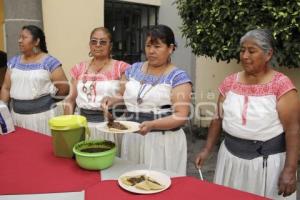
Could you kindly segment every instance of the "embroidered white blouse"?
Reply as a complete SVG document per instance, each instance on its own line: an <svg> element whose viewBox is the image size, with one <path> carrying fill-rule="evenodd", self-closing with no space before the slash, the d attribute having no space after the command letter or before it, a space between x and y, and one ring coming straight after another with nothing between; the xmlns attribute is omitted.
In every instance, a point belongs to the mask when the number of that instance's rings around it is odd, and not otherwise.
<svg viewBox="0 0 300 200"><path fill-rule="evenodd" d="M50 94L54 95L57 90L53 84L50 78L50 74L56 69L61 66L60 61L50 55L46 55L40 62L36 63L21 63L21 55L18 55L11 58L7 63L8 67L11 71L11 83L10 96L15 99L22 100L32 100Z"/></svg>
<svg viewBox="0 0 300 200"><path fill-rule="evenodd" d="M275 72L275 74L270 82L266 83L267 84L252 85L243 84L239 82L238 73L233 74L227 77L219 87L220 92L225 98L223 105L224 116L222 124L224 131L236 137L247 139L265 141L274 137L282 133L283 131L283 127L279 119L277 110L276 108L278 99L283 95L291 90L295 89L295 87L289 78L280 72Z"/></svg>
<svg viewBox="0 0 300 200"><path fill-rule="evenodd" d="M112 71L101 72L96 74L90 73L86 73L89 65L90 61L84 61L77 64L71 69L71 74L72 78L78 81L77 86L77 92L78 94L76 99L76 103L79 108L94 110L99 110L101 102L104 96L114 96L118 92L120 85L120 79L125 70L129 67L129 64L122 61L118 61L116 60L113 65Z"/></svg>

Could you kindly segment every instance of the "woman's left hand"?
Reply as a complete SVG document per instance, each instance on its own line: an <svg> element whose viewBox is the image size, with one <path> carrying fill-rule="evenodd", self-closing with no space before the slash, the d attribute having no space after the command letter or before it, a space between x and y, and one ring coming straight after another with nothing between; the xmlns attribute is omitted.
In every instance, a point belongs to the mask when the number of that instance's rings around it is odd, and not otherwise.
<svg viewBox="0 0 300 200"><path fill-rule="evenodd" d="M290 195L295 192L296 188L296 172L293 170L291 170L284 168L280 175L278 185L279 190L278 193L279 195L283 195L285 197Z"/></svg>
<svg viewBox="0 0 300 200"><path fill-rule="evenodd" d="M153 129L154 127L153 121L145 121L141 123L139 132L141 135L145 135Z"/></svg>

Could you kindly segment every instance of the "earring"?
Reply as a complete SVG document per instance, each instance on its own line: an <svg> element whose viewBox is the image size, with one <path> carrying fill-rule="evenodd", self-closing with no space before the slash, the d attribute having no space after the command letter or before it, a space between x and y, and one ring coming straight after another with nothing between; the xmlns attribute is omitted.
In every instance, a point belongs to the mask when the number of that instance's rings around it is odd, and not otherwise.
<svg viewBox="0 0 300 200"><path fill-rule="evenodd" d="M34 46L32 50L34 54L38 54L40 52L39 48L35 47Z"/></svg>
<svg viewBox="0 0 300 200"><path fill-rule="evenodd" d="M88 57L93 57L92 53L90 51L88 55L90 56Z"/></svg>
<svg viewBox="0 0 300 200"><path fill-rule="evenodd" d="M171 56L170 54L167 60L168 65L170 62L171 64Z"/></svg>

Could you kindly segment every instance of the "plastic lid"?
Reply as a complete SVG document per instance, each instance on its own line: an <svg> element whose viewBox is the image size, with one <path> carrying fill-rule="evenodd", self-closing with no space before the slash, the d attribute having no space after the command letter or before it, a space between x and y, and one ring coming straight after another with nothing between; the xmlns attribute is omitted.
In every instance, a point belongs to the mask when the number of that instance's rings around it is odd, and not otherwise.
<svg viewBox="0 0 300 200"><path fill-rule="evenodd" d="M87 127L87 122L86 117L79 115L61 115L63 116L59 116L51 118L48 123L49 123L50 128L53 130L65 130L74 129L82 127Z"/></svg>

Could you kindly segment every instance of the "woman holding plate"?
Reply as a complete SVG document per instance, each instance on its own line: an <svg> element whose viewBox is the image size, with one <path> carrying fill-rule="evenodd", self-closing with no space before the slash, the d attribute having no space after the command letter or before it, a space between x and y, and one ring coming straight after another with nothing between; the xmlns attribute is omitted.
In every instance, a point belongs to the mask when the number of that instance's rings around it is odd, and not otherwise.
<svg viewBox="0 0 300 200"><path fill-rule="evenodd" d="M109 98L104 99L102 105L104 109L116 104L119 102L124 101L128 111L126 115L127 120L141 123L140 126L139 134L124 134L122 142L121 157L134 162L148 165L155 169L167 170L182 175L186 175L187 147L185 133L180 127L185 124L188 117L192 87L191 81L187 73L174 65L171 61L171 56L176 47L173 31L168 27L164 25L158 25L153 27L148 31L145 46L145 50L147 61L134 64L125 71L125 83L122 91L119 97Z"/></svg>

